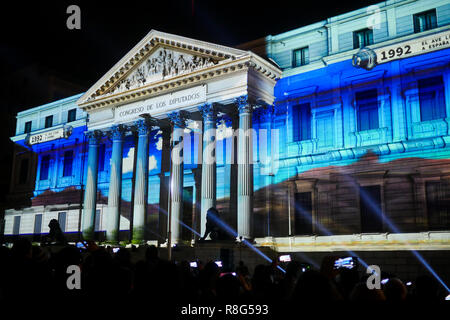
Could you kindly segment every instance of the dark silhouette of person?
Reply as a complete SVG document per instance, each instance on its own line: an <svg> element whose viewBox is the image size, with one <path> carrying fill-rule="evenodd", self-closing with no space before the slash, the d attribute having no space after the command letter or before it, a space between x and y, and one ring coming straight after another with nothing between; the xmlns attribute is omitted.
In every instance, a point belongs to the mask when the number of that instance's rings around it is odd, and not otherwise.
<svg viewBox="0 0 450 320"><path fill-rule="evenodd" d="M223 236L220 228L217 222L218 216L219 218L219 213L217 209L215 207L211 207L211 208L207 210L206 223L206 228L204 236L199 240L204 241L209 234L212 240L218 240L223 238Z"/></svg>
<svg viewBox="0 0 450 320"><path fill-rule="evenodd" d="M49 224L48 226L50 230L48 235L44 238L44 242L47 243L55 242L58 244L65 244L68 242L67 241L57 219L52 219Z"/></svg>

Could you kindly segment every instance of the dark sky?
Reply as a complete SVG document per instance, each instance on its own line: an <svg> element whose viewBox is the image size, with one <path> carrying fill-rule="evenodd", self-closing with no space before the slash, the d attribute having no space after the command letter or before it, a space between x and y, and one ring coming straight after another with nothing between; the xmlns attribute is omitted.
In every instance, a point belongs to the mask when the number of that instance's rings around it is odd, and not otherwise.
<svg viewBox="0 0 450 320"><path fill-rule="evenodd" d="M118 1L34 1L30 3L17 0L2 2L0 25L1 34L0 45L0 68L2 81L8 81L8 75L28 65L35 64L48 68L65 79L80 84L83 92L98 79L152 29L231 46L271 34L276 34L375 3L380 1L340 1L333 5L327 5L325 1L287 1L283 0L269 1L243 1L229 0L225 1L171 0L147 1L143 2L122 0ZM78 4L81 9L81 30L68 30L66 26L67 15L66 10L70 4ZM25 102L34 105L42 102L32 99Z"/></svg>
<svg viewBox="0 0 450 320"><path fill-rule="evenodd" d="M357 1L335 1L333 5L323 1L285 0L261 1L228 0L224 1L204 0L163 0L142 2L126 0L93 1L66 0L54 1L34 1L6 0L1 3L0 10L0 118L2 122L0 129L0 144L2 148L0 160L0 207L8 192L13 152L13 144L9 137L15 135L17 112L75 94L86 91L90 87L152 29L180 35L224 45L232 46L271 34L275 35L343 13L379 2L367 0ZM77 4L81 9L81 30L67 30L66 21L69 16L66 12L68 5ZM59 87L53 84L53 76L77 85L64 87L69 91L56 93Z"/></svg>

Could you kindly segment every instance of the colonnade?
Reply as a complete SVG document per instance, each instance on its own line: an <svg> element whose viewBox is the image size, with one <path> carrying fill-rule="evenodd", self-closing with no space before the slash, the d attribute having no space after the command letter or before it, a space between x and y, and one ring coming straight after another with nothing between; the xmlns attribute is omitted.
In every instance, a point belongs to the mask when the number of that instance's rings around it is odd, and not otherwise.
<svg viewBox="0 0 450 320"><path fill-rule="evenodd" d="M248 129L252 129L252 111L253 107L246 95L234 99L234 105L239 117L237 191L237 198L238 236L245 238L252 238L251 217L253 209L253 200L252 135ZM182 111L169 113L167 119L171 125L171 155L169 197L169 206L171 214L170 226L172 243L179 243L181 239L181 225L183 206L183 178L184 174L183 153L183 143L184 130L189 113ZM134 122L132 127L136 129L138 135L135 177L132 229L133 241L138 243L145 241L146 213L147 206L149 169L148 165L149 151L149 135L154 127L158 127L158 123L147 118L143 118ZM209 208L216 206L216 159L215 155L216 141L216 124L217 110L214 104L207 103L198 107L203 119L201 195L201 204L200 233L204 235L206 224L206 214ZM108 130L112 141L112 149L110 179L108 202L106 217L106 236L108 241L117 242L119 234L120 220L120 205L122 182L123 145L126 132L131 127L123 125L114 125ZM84 239L94 239L98 167L98 155L99 144L104 132L96 130L86 132L89 142L86 186L84 196L84 207L82 219L82 231ZM160 127L163 131L168 129Z"/></svg>

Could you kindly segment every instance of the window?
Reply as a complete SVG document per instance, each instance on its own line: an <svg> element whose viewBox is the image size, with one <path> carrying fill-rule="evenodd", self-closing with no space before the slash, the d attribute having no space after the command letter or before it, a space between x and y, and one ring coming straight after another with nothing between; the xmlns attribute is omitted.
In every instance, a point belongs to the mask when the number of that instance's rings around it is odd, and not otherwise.
<svg viewBox="0 0 450 320"><path fill-rule="evenodd" d="M309 64L309 49L308 47L304 47L304 48L297 49L293 51L293 67L297 67Z"/></svg>
<svg viewBox="0 0 450 320"><path fill-rule="evenodd" d="M95 215L95 231L100 231L100 226L101 214L101 210L98 210L97 208Z"/></svg>
<svg viewBox="0 0 450 320"><path fill-rule="evenodd" d="M63 233L64 232L66 231L66 212L59 212L58 215L58 222Z"/></svg>
<svg viewBox="0 0 450 320"><path fill-rule="evenodd" d="M40 180L48 180L49 171L50 161L50 155L46 155L41 158L40 176Z"/></svg>
<svg viewBox="0 0 450 320"><path fill-rule="evenodd" d="M19 216L14 216L13 227L13 235L19 235L20 231L20 227L21 217Z"/></svg>
<svg viewBox="0 0 450 320"><path fill-rule="evenodd" d="M379 128L378 109L377 89L370 89L372 90L361 91L356 93L355 97L357 110L357 121L358 131L362 131L367 130Z"/></svg>
<svg viewBox="0 0 450 320"><path fill-rule="evenodd" d="M72 176L73 157L73 150L69 150L64 152L63 174L63 177Z"/></svg>
<svg viewBox="0 0 450 320"><path fill-rule="evenodd" d="M427 208L428 224L429 230L448 230L450 226L450 184L440 181L434 182L426 182L425 190L426 194L426 202Z"/></svg>
<svg viewBox="0 0 450 320"><path fill-rule="evenodd" d="M413 18L414 22L414 32L417 33L432 29L437 27L436 10L434 9L432 10L431 10L415 14L414 14Z"/></svg>
<svg viewBox="0 0 450 320"><path fill-rule="evenodd" d="M306 104L297 105L293 107L293 119L294 141L298 141L307 140L311 139L311 109L309 103L304 103Z"/></svg>
<svg viewBox="0 0 450 320"><path fill-rule="evenodd" d="M360 203L361 225L361 232L363 233L382 232L383 228L382 222L381 199L381 186L367 186L365 187L360 187Z"/></svg>
<svg viewBox="0 0 450 320"><path fill-rule="evenodd" d="M30 133L31 131L32 125L32 121L29 121L25 123L24 131L25 135L26 133Z"/></svg>
<svg viewBox="0 0 450 320"><path fill-rule="evenodd" d="M312 234L312 196L311 192L304 192L300 193L296 193L295 196L295 235L307 235Z"/></svg>
<svg viewBox="0 0 450 320"><path fill-rule="evenodd" d="M24 184L27 182L29 165L29 159L27 158L25 158L21 160L20 165L19 180L19 184Z"/></svg>
<svg viewBox="0 0 450 320"><path fill-rule="evenodd" d="M76 109L72 109L68 111L68 117L67 122L72 122L76 120Z"/></svg>
<svg viewBox="0 0 450 320"><path fill-rule="evenodd" d="M366 47L367 46L373 44L373 30L371 29L364 29L357 31L353 32L353 37L354 49Z"/></svg>
<svg viewBox="0 0 450 320"><path fill-rule="evenodd" d="M100 172L104 171L105 155L105 144L101 144L99 147L98 164L98 171Z"/></svg>
<svg viewBox="0 0 450 320"><path fill-rule="evenodd" d="M42 229L42 214L36 214L35 217L34 225L34 229L33 233L36 234L40 234Z"/></svg>
<svg viewBox="0 0 450 320"><path fill-rule="evenodd" d="M53 117L51 114L49 117L48 115L45 119L45 128L47 128L52 127L53 123Z"/></svg>
<svg viewBox="0 0 450 320"><path fill-rule="evenodd" d="M441 119L446 117L446 109L444 87L442 76L436 76L438 77L433 77L419 80L418 83L419 97L420 111L421 121L424 121L437 119Z"/></svg>
<svg viewBox="0 0 450 320"><path fill-rule="evenodd" d="M192 230L193 229L189 230L193 225L193 219L192 211L193 213L194 195L193 188L192 186L190 187L184 187L183 190L183 203L182 220L183 224L184 224L190 227L188 228L183 228L182 232L181 237L184 240L191 240L193 236Z"/></svg>

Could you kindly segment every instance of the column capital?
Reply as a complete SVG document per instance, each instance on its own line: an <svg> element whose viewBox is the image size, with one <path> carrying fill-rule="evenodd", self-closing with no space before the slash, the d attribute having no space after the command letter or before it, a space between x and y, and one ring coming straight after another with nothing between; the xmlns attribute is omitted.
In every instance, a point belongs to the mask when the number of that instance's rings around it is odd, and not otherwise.
<svg viewBox="0 0 450 320"><path fill-rule="evenodd" d="M150 132L152 128L152 126L150 122L144 119L136 120L134 124L139 135L148 135Z"/></svg>
<svg viewBox="0 0 450 320"><path fill-rule="evenodd" d="M122 140L125 134L125 133L128 129L129 128L121 124L118 125L112 125L109 132L110 136L112 139L113 140Z"/></svg>
<svg viewBox="0 0 450 320"><path fill-rule="evenodd" d="M253 104L250 101L248 95L243 95L234 99L234 103L236 106L239 113L239 114L246 113L251 113L253 108Z"/></svg>
<svg viewBox="0 0 450 320"><path fill-rule="evenodd" d="M217 111L215 106L214 103L206 103L200 106L199 105L199 110L202 115L203 119L206 120L214 121L217 115Z"/></svg>
<svg viewBox="0 0 450 320"><path fill-rule="evenodd" d="M101 138L104 136L103 132L99 130L93 130L85 132L85 134L89 141L89 145L90 144L94 145L99 143Z"/></svg>
<svg viewBox="0 0 450 320"><path fill-rule="evenodd" d="M181 110L182 111L176 111L172 112L167 115L169 120L174 126L182 128L186 127L186 120L188 119L189 115L189 113L185 111Z"/></svg>

